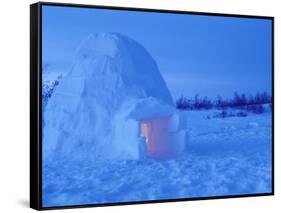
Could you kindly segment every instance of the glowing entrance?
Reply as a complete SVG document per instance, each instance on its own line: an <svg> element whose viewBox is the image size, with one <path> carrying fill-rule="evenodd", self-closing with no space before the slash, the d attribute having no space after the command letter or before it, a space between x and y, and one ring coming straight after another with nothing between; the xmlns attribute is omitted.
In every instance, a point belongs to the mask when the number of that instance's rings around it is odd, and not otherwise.
<svg viewBox="0 0 281 213"><path fill-rule="evenodd" d="M148 124L146 123L141 123L141 137L145 138L146 143L148 143Z"/></svg>
<svg viewBox="0 0 281 213"><path fill-rule="evenodd" d="M178 130L178 124L173 117L169 116L170 117L165 117L157 118L146 120L141 122L141 128L140 135L145 141L147 146L147 150L146 152L149 157L160 159L173 157L183 150L184 142L184 132Z"/></svg>

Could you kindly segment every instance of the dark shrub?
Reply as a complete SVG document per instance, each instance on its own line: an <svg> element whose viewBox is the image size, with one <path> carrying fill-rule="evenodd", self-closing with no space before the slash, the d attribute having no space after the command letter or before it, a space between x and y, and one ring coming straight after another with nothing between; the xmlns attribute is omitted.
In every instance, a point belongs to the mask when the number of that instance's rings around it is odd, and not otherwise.
<svg viewBox="0 0 281 213"><path fill-rule="evenodd" d="M264 109L263 105L259 105L261 104L257 105L251 105L247 106L247 110L257 114L261 114L264 113L265 110Z"/></svg>
<svg viewBox="0 0 281 213"><path fill-rule="evenodd" d="M43 102L47 103L47 102L51 97L55 89L59 84L59 81L62 77L62 75L59 75L56 80L49 85L44 82L42 82L42 98Z"/></svg>
<svg viewBox="0 0 281 213"><path fill-rule="evenodd" d="M206 120L210 120L211 118L209 115L205 117Z"/></svg>
<svg viewBox="0 0 281 213"><path fill-rule="evenodd" d="M224 118L228 116L228 114L227 110L223 109L225 110L222 110L219 114L218 113L219 117Z"/></svg>
<svg viewBox="0 0 281 213"><path fill-rule="evenodd" d="M240 111L236 113L236 116L239 117L247 117L247 113L243 112L244 111Z"/></svg>
<svg viewBox="0 0 281 213"><path fill-rule="evenodd" d="M229 111L225 109L222 109L221 112L215 114L214 117L217 118L224 118L229 117L233 117L236 115L234 113Z"/></svg>

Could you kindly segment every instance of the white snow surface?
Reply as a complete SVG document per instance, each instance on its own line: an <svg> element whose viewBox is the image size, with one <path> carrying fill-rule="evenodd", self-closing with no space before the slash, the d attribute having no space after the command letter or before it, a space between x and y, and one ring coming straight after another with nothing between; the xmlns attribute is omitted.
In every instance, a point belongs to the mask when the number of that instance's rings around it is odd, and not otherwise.
<svg viewBox="0 0 281 213"><path fill-rule="evenodd" d="M43 168L43 206L88 204L150 200L215 196L250 194L271 192L271 146L271 113L267 112L263 114L250 114L246 117L211 118L206 120L206 116L213 116L217 110L207 110L205 111L181 111L179 115L184 116L189 120L185 128L190 132L186 152L180 157L170 160L158 161L150 159L142 161L131 160L115 161L109 161L105 164L100 162L92 163L72 163L61 161L46 164Z"/></svg>

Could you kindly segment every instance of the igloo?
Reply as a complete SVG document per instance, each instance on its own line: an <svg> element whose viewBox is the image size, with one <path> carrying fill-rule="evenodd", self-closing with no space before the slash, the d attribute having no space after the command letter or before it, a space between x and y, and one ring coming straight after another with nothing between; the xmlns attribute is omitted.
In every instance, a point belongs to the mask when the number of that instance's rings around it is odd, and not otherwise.
<svg viewBox="0 0 281 213"><path fill-rule="evenodd" d="M104 33L89 36L81 45L77 52L76 58L72 68L64 75L49 101L43 114L44 123L43 136L43 160L49 160L59 156L70 160L111 159L143 159L148 158L165 159L177 156L184 151L185 139L185 130L182 128L184 121L177 111L170 93L159 71L156 63L144 47L135 41L123 35L115 33Z"/></svg>

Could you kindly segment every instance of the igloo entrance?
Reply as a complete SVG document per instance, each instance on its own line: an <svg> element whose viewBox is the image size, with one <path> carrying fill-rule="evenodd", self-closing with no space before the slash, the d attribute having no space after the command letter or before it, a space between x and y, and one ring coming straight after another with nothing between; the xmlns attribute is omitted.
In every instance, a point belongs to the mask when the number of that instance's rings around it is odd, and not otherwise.
<svg viewBox="0 0 281 213"><path fill-rule="evenodd" d="M179 130L178 126L178 122L176 121L175 116L166 116L168 117L163 117L146 120L141 121L141 127L140 136L145 140L146 144L146 153L148 157L159 159L164 159L173 157L177 155L184 150L184 144L185 132Z"/></svg>
<svg viewBox="0 0 281 213"><path fill-rule="evenodd" d="M144 138L146 143L148 143L148 131L149 127L147 126L150 124L143 122L141 124L141 137L143 137Z"/></svg>

